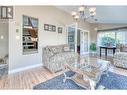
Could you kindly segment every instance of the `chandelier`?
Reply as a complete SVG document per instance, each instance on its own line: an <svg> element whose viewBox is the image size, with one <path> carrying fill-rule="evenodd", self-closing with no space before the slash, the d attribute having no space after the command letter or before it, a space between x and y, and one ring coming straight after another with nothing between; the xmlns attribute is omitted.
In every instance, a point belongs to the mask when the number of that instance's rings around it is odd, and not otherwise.
<svg viewBox="0 0 127 95"><path fill-rule="evenodd" d="M91 20L97 21L97 19L95 19L96 11L96 7L82 6L78 8L78 11L73 11L71 14L75 21L76 20L77 21L82 20L86 21Z"/></svg>

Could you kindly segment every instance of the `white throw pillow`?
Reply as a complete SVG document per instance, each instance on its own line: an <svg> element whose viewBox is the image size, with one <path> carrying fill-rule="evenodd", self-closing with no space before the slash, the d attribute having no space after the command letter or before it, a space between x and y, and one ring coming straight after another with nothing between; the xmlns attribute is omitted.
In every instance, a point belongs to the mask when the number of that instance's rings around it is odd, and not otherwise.
<svg viewBox="0 0 127 95"><path fill-rule="evenodd" d="M64 51L67 52L71 51L70 50L70 48L66 46L65 48L64 46Z"/></svg>

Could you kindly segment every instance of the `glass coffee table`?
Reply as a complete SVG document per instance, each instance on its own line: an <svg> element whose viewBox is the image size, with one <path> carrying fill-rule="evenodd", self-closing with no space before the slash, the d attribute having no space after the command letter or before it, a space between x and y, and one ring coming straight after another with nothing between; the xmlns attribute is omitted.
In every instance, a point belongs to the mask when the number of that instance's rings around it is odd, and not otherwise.
<svg viewBox="0 0 127 95"><path fill-rule="evenodd" d="M95 89L96 87L96 85L100 80L102 74L107 74L108 76L108 69L110 62L105 60L98 59L92 58L80 58L79 61L76 61L72 63L68 63L64 65L63 74L64 72L64 77L63 81L66 82L67 79L71 79L72 80L78 85L86 89ZM66 75L66 72L68 69L73 72L75 72L75 74L73 76L69 77Z"/></svg>

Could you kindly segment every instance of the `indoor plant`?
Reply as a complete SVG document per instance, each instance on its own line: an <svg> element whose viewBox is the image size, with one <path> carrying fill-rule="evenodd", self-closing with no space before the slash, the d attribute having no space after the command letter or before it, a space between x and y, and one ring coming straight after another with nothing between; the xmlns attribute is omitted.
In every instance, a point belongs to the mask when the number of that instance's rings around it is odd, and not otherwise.
<svg viewBox="0 0 127 95"><path fill-rule="evenodd" d="M96 47L96 43L92 42L90 45L90 50L92 54L93 55L94 55L97 49Z"/></svg>

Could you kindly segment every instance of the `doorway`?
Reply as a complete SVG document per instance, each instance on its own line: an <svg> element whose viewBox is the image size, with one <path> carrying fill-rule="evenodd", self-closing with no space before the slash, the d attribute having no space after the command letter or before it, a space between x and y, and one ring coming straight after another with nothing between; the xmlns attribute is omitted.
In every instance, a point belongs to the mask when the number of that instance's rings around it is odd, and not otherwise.
<svg viewBox="0 0 127 95"><path fill-rule="evenodd" d="M8 60L9 48L8 44L9 46L9 31L8 33L9 26L9 22L5 20L0 20L0 78L8 74Z"/></svg>
<svg viewBox="0 0 127 95"><path fill-rule="evenodd" d="M73 51L74 51L80 54L80 55L84 54L88 54L89 52L89 31L81 29L82 28L77 28L77 24L76 23L74 24L68 25L67 28L67 43L69 46L72 52Z"/></svg>
<svg viewBox="0 0 127 95"><path fill-rule="evenodd" d="M73 23L75 24L68 25L67 28L67 43L69 46L71 51L77 52L77 23Z"/></svg>
<svg viewBox="0 0 127 95"><path fill-rule="evenodd" d="M80 39L79 37L80 41L80 55L87 54L89 54L89 31L84 30L80 29Z"/></svg>

